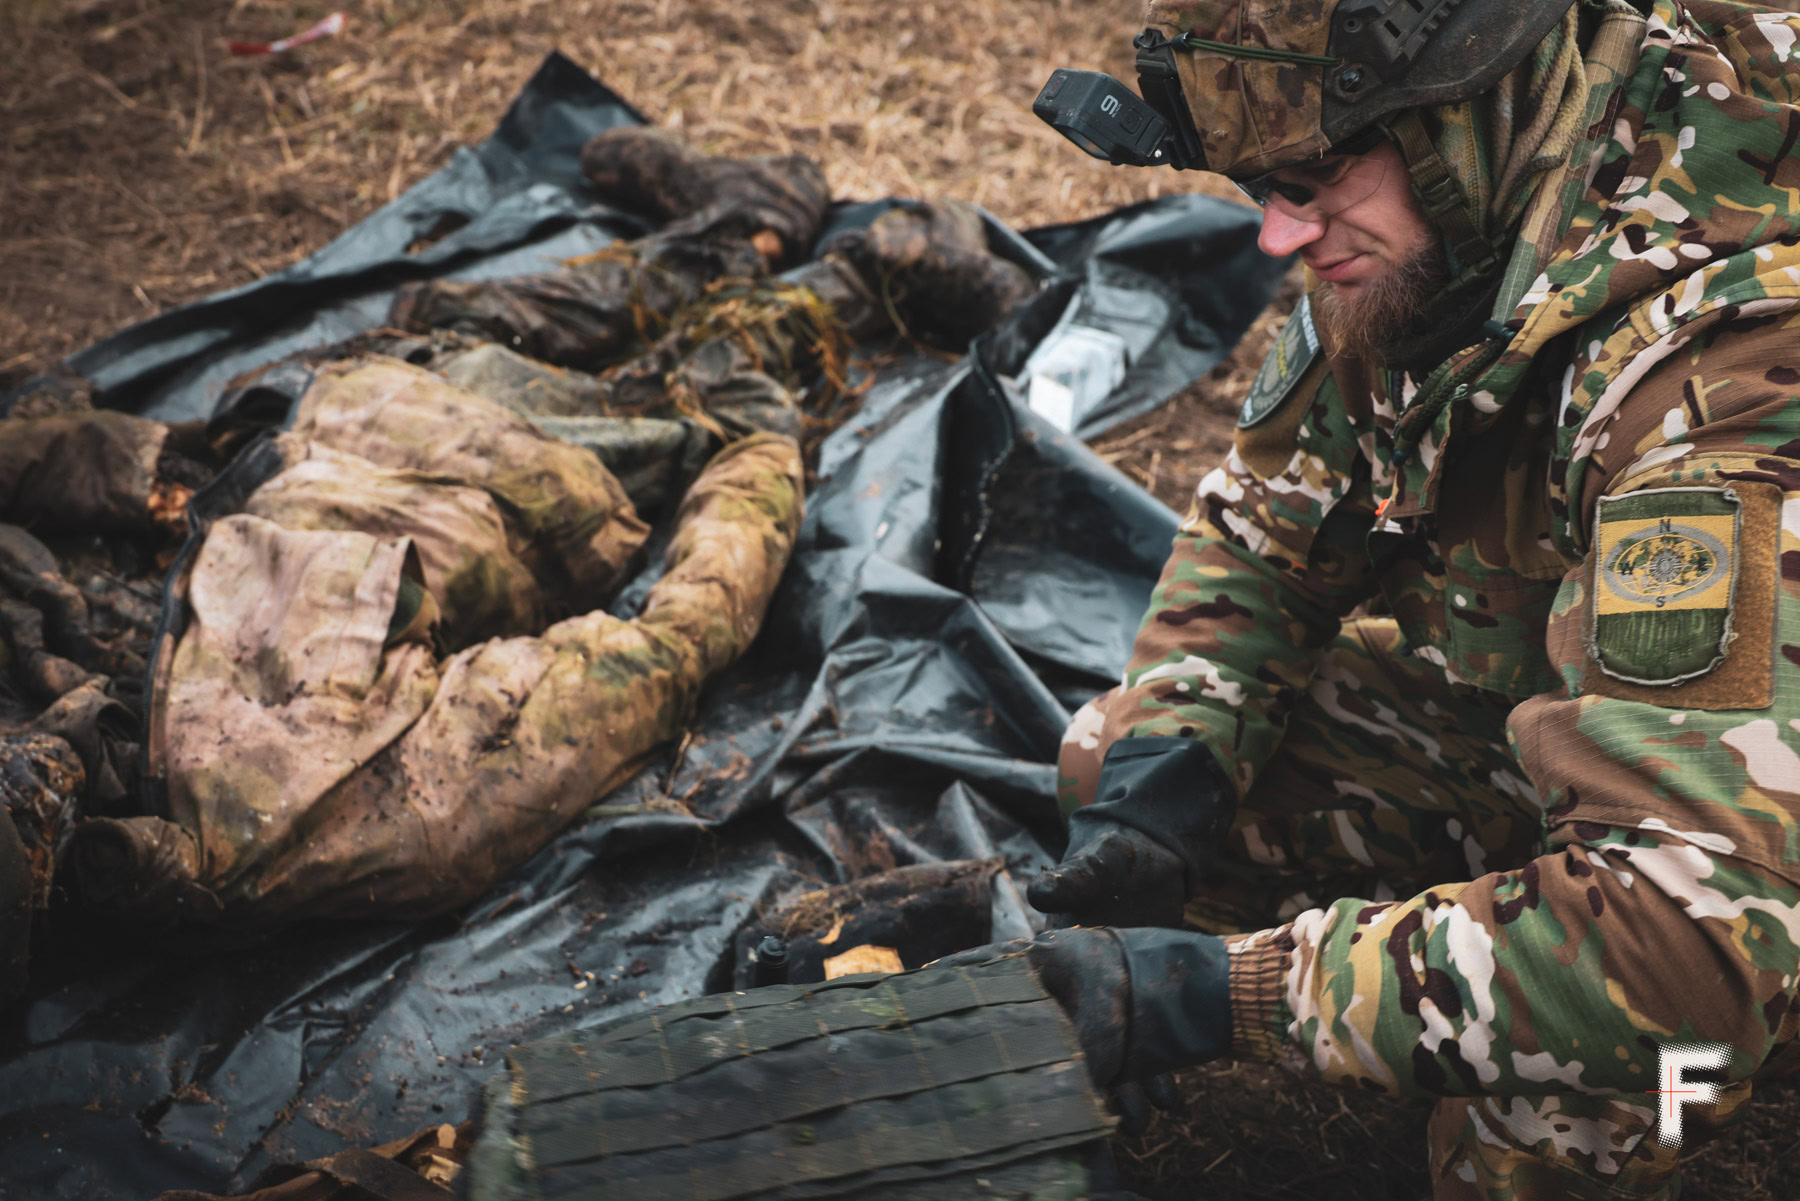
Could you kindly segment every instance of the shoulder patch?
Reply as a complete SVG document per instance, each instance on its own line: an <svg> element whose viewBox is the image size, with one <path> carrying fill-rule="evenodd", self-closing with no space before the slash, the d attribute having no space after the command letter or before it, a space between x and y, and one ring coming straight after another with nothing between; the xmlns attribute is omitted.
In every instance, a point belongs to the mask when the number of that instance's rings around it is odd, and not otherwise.
<svg viewBox="0 0 1800 1201"><path fill-rule="evenodd" d="M1666 488L1599 498L1596 508L1595 559L1590 653L1597 668L1618 681L1649 686L1671 686L1706 674L1725 662L1739 585L1743 503L1731 488Z"/></svg>
<svg viewBox="0 0 1800 1201"><path fill-rule="evenodd" d="M1272 416L1292 393L1320 352L1320 343L1310 312L1310 298L1303 296L1263 364L1248 393L1237 422L1239 429L1251 428Z"/></svg>

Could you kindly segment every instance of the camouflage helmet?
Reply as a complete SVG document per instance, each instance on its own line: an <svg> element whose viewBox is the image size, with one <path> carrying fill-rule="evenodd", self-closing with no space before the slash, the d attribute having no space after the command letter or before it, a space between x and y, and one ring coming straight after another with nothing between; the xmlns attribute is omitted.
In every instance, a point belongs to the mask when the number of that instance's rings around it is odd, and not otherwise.
<svg viewBox="0 0 1800 1201"><path fill-rule="evenodd" d="M1137 39L1140 77L1148 92L1152 79L1172 67L1184 110L1172 113L1180 135L1202 153L1193 165L1242 180L1319 157L1335 147L1353 146L1384 118L1407 109L1456 103L1492 88L1560 23L1572 0L1149 0L1146 32Z"/></svg>

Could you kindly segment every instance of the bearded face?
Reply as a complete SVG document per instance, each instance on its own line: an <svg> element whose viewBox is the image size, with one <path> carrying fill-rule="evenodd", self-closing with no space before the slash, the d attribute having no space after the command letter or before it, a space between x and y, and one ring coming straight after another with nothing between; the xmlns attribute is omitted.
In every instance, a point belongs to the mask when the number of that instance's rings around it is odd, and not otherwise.
<svg viewBox="0 0 1800 1201"><path fill-rule="evenodd" d="M1433 239L1380 272L1350 286L1321 280L1311 297L1320 324L1329 332L1335 352L1379 366L1390 366L1392 353L1402 341L1419 335L1430 324L1432 300L1440 295L1450 282L1450 266L1440 241Z"/></svg>
<svg viewBox="0 0 1800 1201"><path fill-rule="evenodd" d="M1315 311L1339 353L1384 365L1392 348L1430 323L1429 304L1451 277L1446 252L1411 188L1411 176L1397 147L1385 140L1362 155L1329 155L1306 165L1278 170L1244 188L1264 209L1258 245L1272 256L1298 255L1318 281L1314 294Z"/></svg>

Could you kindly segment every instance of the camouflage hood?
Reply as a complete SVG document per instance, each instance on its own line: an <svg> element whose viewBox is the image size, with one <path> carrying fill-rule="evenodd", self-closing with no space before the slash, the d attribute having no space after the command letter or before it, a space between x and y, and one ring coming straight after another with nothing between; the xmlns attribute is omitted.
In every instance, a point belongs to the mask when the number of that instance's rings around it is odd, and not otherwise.
<svg viewBox="0 0 1800 1201"><path fill-rule="evenodd" d="M1434 495L1436 451L1453 427L1473 433L1521 392L1542 363L1558 364L1555 467L1550 482L1555 542L1572 554L1584 553L1586 536L1580 511L1588 467L1630 390L1656 365L1679 351L1711 324L1791 313L1800 297L1800 212L1789 201L1800 182L1795 130L1800 130L1800 14L1733 0L1656 0L1647 20L1633 13L1615 14L1600 36L1636 43L1636 62L1611 83L1591 72L1587 127L1560 170L1540 186L1523 221L1489 330L1506 332L1452 356L1406 397L1401 424L1417 431L1419 453L1405 466L1409 492Z"/></svg>

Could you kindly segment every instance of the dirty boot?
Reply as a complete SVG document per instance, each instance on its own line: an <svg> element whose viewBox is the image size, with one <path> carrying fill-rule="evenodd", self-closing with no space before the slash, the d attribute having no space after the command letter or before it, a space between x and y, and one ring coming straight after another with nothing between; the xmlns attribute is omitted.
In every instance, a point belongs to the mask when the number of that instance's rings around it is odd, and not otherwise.
<svg viewBox="0 0 1800 1201"><path fill-rule="evenodd" d="M604 200L671 226L667 234L692 221L717 229L720 216L729 213L737 235L751 238L773 265L784 265L804 256L816 237L831 194L819 164L803 156L765 156L741 159L706 156L659 130L636 127L608 130L591 139L581 154L582 169Z"/></svg>
<svg viewBox="0 0 1800 1201"><path fill-rule="evenodd" d="M185 504L194 489L211 474L176 447L172 426L123 413L103 410L8 418L0 426L0 520L29 527L39 534L154 536L185 535Z"/></svg>
<svg viewBox="0 0 1800 1201"><path fill-rule="evenodd" d="M665 223L654 233L542 274L490 281L432 281L406 285L398 293L387 323L416 334L448 329L490 340L527 357L593 372L647 350L663 335L677 312L703 297L708 286L722 279L754 280L810 251L831 197L818 165L801 157L740 160L706 157L652 130L615 130L595 137L583 152L583 166L604 198Z"/></svg>

